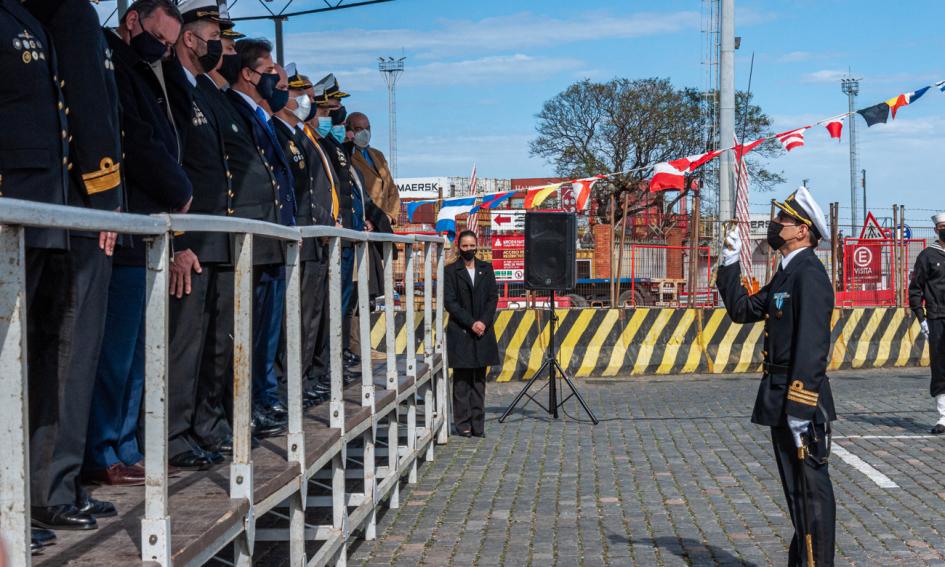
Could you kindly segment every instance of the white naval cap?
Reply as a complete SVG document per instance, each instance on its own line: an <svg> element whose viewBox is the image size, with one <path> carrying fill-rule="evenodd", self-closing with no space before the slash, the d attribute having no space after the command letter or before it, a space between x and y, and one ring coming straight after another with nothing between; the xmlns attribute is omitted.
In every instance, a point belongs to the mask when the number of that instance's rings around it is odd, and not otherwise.
<svg viewBox="0 0 945 567"><path fill-rule="evenodd" d="M822 210L806 187L802 186L782 202L775 201L775 206L808 226L819 239L829 240L830 234Z"/></svg>
<svg viewBox="0 0 945 567"><path fill-rule="evenodd" d="M931 218L934 224L937 225L940 223L945 223L945 213L938 213L934 215Z"/></svg>

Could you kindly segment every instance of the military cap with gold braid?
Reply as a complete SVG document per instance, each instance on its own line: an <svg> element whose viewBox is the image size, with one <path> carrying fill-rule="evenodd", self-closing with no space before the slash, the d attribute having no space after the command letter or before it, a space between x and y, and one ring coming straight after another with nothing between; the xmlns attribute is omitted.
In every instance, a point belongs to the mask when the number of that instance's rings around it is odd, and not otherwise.
<svg viewBox="0 0 945 567"><path fill-rule="evenodd" d="M178 8L181 14L182 22L186 24L202 20L208 20L220 24L221 28L227 26L232 27L233 23L229 20L228 15L222 15L216 0L183 0L178 3Z"/></svg>
<svg viewBox="0 0 945 567"><path fill-rule="evenodd" d="M800 222L808 226L818 239L829 239L830 235L822 210L806 187L802 186L782 202L775 201L775 206Z"/></svg>
<svg viewBox="0 0 945 567"><path fill-rule="evenodd" d="M238 40L246 37L246 35L235 30L235 23L230 19L227 6L224 4L219 6L219 10L221 21L220 25L221 29L221 37L227 39Z"/></svg>
<svg viewBox="0 0 945 567"><path fill-rule="evenodd" d="M340 90L337 80L333 74L329 74L314 84L315 95L315 104L327 104L330 99L342 99L350 96L349 94Z"/></svg>
<svg viewBox="0 0 945 567"><path fill-rule="evenodd" d="M285 69L288 76L288 88L291 89L304 90L314 86L309 79L298 72L297 65L294 63L290 63L286 65Z"/></svg>

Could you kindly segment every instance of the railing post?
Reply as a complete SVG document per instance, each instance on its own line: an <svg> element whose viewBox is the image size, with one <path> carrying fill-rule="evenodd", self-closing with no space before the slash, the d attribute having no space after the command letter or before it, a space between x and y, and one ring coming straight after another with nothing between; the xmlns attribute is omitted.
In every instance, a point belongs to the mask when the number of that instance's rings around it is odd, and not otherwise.
<svg viewBox="0 0 945 567"><path fill-rule="evenodd" d="M424 425L426 432L432 436L436 434L434 430L435 423L434 416L436 405L434 386L435 382L434 369L433 316L433 268L434 246L431 242L424 242L422 247L424 258L424 292L423 296L424 310L424 334L423 345L424 358L430 377L424 384ZM434 460L434 442L428 444L425 459L428 463Z"/></svg>
<svg viewBox="0 0 945 567"><path fill-rule="evenodd" d="M358 242L356 246L357 252L359 325L361 348L362 396L362 406L370 407L371 415L371 427L363 433L363 467L364 495L365 501L374 501L365 529L365 539L370 541L376 538L377 485L375 455L377 424L373 377L373 363L371 355L372 345L370 333L371 327L369 288L370 260L370 242Z"/></svg>
<svg viewBox="0 0 945 567"><path fill-rule="evenodd" d="M394 391L396 401L399 394L399 380L396 356L396 331L394 301L393 252L394 244L390 242L383 242L384 282L384 300L386 363L386 389ZM388 475L399 479L399 406L395 401L395 409L387 415L388 429L387 433L388 455ZM399 508L399 481L395 480L391 491L390 508L395 509Z"/></svg>
<svg viewBox="0 0 945 567"><path fill-rule="evenodd" d="M330 427L340 430L342 438L342 448L346 447L345 414L343 395L343 387L342 333L343 325L341 267L341 256L342 242L340 237L331 237L329 244L329 262L328 283L330 380L329 423ZM344 565L347 553L347 513L345 473L345 450L332 457L332 528L339 532L342 542L338 554L337 564Z"/></svg>
<svg viewBox="0 0 945 567"><path fill-rule="evenodd" d="M7 559L14 565L29 565L31 558L30 545L31 541L30 516L27 354L27 327L24 229L19 226L2 225L0 229L0 338L0 408L0 431L5 432L0 438L0 450L3 456L0 463L0 532L3 536Z"/></svg>
<svg viewBox="0 0 945 567"><path fill-rule="evenodd" d="M405 262L404 288L403 302L405 306L406 366L406 374L414 380L414 393L407 399L407 452L412 457L408 480L411 485L417 482L417 460L414 456L417 442L416 412L418 392L416 385L417 374L416 369L416 330L415 303L414 290L415 286L414 257L415 252L414 243L409 243L404 246Z"/></svg>
<svg viewBox="0 0 945 567"><path fill-rule="evenodd" d="M245 531L236 541L234 547L234 565L251 565L254 541L253 474L251 452L252 355L253 272L252 253L254 236L248 233L235 235L234 312L233 336L234 340L233 383L233 457L230 469L230 499L247 499L250 508L245 521Z"/></svg>
<svg viewBox="0 0 945 567"><path fill-rule="evenodd" d="M168 477L167 473L168 451L168 414L167 392L168 340L169 238L167 232L147 239L147 291L145 321L145 365L144 432L146 483L145 490L145 513L142 522L142 559L146 562L155 562L164 567L171 566L171 529L168 505Z"/></svg>
<svg viewBox="0 0 945 567"><path fill-rule="evenodd" d="M441 444L447 443L450 429L449 400L449 379L446 338L445 334L444 301L444 275L446 256L446 239L438 245L437 281L436 290L436 320L435 327L437 350L441 355L442 365L442 376L437 385L437 415L442 417L442 422L437 437L437 442Z"/></svg>
<svg viewBox="0 0 945 567"><path fill-rule="evenodd" d="M286 337L286 372L288 412L287 461L297 463L300 476L305 470L305 440L303 420L303 389L301 359L301 304L300 281L301 274L300 243L289 241L286 248L286 294L285 303ZM290 515L290 564L294 567L306 565L305 542L305 512L307 496L307 483L302 482L299 491L289 499ZM320 300L318 297L309 300ZM314 245L314 241L307 244Z"/></svg>

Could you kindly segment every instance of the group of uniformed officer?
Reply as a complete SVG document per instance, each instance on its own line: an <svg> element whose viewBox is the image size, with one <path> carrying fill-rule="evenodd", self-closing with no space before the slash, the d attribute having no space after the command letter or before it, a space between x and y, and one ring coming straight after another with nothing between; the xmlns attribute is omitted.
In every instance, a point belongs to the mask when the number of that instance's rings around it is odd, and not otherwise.
<svg viewBox="0 0 945 567"><path fill-rule="evenodd" d="M324 225L366 230L391 230L400 204L383 156L369 147L370 128L346 121L345 94L332 73L314 83L294 65L277 65L267 40L244 38L215 0L137 0L121 16L117 29L103 29L89 0L0 0L0 95L0 196L139 214L171 212L243 217L287 225ZM97 517L117 514L114 505L91 498L83 485L89 482L128 485L144 484L138 417L143 393L146 265L143 240L126 236L30 229L26 239L28 313L31 488L34 551L53 541L57 529L95 529ZM234 243L226 233L175 234L170 275L169 463L172 469L203 469L221 461L232 451L231 408L232 399ZM284 244L259 238L254 246L253 437L284 434L287 416L277 379L285 295ZM302 302L304 398L308 406L327 399L330 385L327 352L327 247L315 238L302 245ZM349 320L354 307L353 252L347 246L342 255L344 311ZM346 351L344 376L351 381L359 357Z"/></svg>

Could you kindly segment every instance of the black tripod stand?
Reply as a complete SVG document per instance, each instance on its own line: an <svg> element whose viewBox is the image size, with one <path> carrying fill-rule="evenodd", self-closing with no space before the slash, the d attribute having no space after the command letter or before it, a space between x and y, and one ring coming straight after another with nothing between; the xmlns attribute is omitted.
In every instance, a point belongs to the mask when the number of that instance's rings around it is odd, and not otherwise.
<svg viewBox="0 0 945 567"><path fill-rule="evenodd" d="M578 391L567 373L558 363L555 339L555 325L557 321L555 310L555 293L552 289L549 298L550 305L549 310L550 317L549 326L549 346L546 351L543 364L529 380L499 419L500 423L504 421L516 407L523 397L527 397L556 419L558 418L558 409L572 397L576 397L582 407L595 425L599 422ZM542 377L547 368L549 383L549 400L547 408L538 400L527 393L533 384ZM558 402L557 397L557 384L556 373L561 376L571 391L570 395Z"/></svg>

